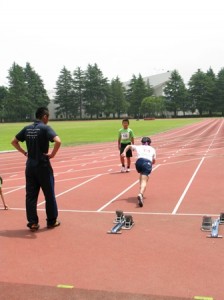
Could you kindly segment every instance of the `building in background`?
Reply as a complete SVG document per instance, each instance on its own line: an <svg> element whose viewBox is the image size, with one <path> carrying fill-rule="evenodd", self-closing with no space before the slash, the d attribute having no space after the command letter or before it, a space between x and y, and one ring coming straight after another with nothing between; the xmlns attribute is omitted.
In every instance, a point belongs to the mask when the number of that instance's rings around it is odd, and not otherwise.
<svg viewBox="0 0 224 300"><path fill-rule="evenodd" d="M151 87L152 87L154 92L154 96L162 96L164 95L163 90L165 88L166 84L170 79L172 71L168 71L167 72L154 75L149 76L147 77L143 77L143 81L144 80L146 84L149 83ZM128 81L123 83L125 88L127 89L129 84L130 84L130 81Z"/></svg>
<svg viewBox="0 0 224 300"><path fill-rule="evenodd" d="M54 102L55 92L55 90L50 90L48 91L47 92L48 96L50 100L50 102L48 106L50 117L50 119L57 119L56 116L55 110L57 106Z"/></svg>

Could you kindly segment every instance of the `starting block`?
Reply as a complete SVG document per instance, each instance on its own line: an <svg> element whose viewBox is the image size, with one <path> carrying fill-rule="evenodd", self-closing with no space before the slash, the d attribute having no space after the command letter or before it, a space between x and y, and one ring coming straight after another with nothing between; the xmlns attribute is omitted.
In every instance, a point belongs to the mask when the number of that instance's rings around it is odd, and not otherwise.
<svg viewBox="0 0 224 300"><path fill-rule="evenodd" d="M220 221L219 217L218 219L214 220L212 224L211 233L209 236L206 237L210 238L222 238L222 236L218 234L219 227Z"/></svg>
<svg viewBox="0 0 224 300"><path fill-rule="evenodd" d="M132 228L134 224L133 217L130 215L125 215L124 216L123 211L116 211L116 217L113 223L117 224L110 229L107 233L112 234L121 234L121 229L130 229Z"/></svg>
<svg viewBox="0 0 224 300"><path fill-rule="evenodd" d="M224 224L224 213L220 213L220 225Z"/></svg>
<svg viewBox="0 0 224 300"><path fill-rule="evenodd" d="M124 216L123 211L119 210L117 210L116 213L116 217L114 221L115 224L118 223L122 222L124 220Z"/></svg>
<svg viewBox="0 0 224 300"><path fill-rule="evenodd" d="M118 223L106 233L113 234L121 234L121 230L123 225L124 225L124 219L122 222Z"/></svg>
<svg viewBox="0 0 224 300"><path fill-rule="evenodd" d="M203 216L201 228L202 231L211 231L212 229L212 218L209 216Z"/></svg>
<svg viewBox="0 0 224 300"><path fill-rule="evenodd" d="M134 224L133 217L130 215L125 215L124 218L125 221L123 227L122 225L122 229L130 229L132 228Z"/></svg>

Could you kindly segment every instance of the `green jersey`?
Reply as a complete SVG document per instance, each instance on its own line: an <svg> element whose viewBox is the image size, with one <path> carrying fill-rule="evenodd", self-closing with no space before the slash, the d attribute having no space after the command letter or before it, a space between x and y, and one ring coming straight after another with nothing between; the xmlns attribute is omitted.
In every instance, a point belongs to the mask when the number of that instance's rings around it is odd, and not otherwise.
<svg viewBox="0 0 224 300"><path fill-rule="evenodd" d="M119 131L118 138L120 138L120 142L123 144L127 144L131 143L132 138L134 138L134 134L132 130L133 129L127 128L128 129L121 128Z"/></svg>

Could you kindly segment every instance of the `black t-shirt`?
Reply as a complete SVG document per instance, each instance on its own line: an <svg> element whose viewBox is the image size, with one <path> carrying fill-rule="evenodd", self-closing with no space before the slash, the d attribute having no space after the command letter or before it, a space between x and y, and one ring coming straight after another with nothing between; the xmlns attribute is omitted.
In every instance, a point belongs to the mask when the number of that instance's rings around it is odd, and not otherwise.
<svg viewBox="0 0 224 300"><path fill-rule="evenodd" d="M53 129L49 126L40 121L35 121L34 123L23 128L16 136L17 140L21 141L22 142L26 141L27 148L28 152L28 159L34 160L38 163L42 161L46 161L46 157L44 154L48 153L49 146L49 142L53 142L54 137L57 136L57 135Z"/></svg>

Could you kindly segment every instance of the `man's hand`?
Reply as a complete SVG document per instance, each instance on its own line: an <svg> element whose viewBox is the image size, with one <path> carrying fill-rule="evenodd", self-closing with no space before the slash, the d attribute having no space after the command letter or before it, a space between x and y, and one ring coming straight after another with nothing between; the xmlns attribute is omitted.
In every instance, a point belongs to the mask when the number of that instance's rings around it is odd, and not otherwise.
<svg viewBox="0 0 224 300"><path fill-rule="evenodd" d="M61 145L61 141L59 137L57 136L55 136L53 140L54 141L54 145L53 149L51 153L47 153L44 155L48 156L49 159L54 158Z"/></svg>
<svg viewBox="0 0 224 300"><path fill-rule="evenodd" d="M52 153L44 153L44 155L50 159L54 157L56 155L52 155Z"/></svg>

